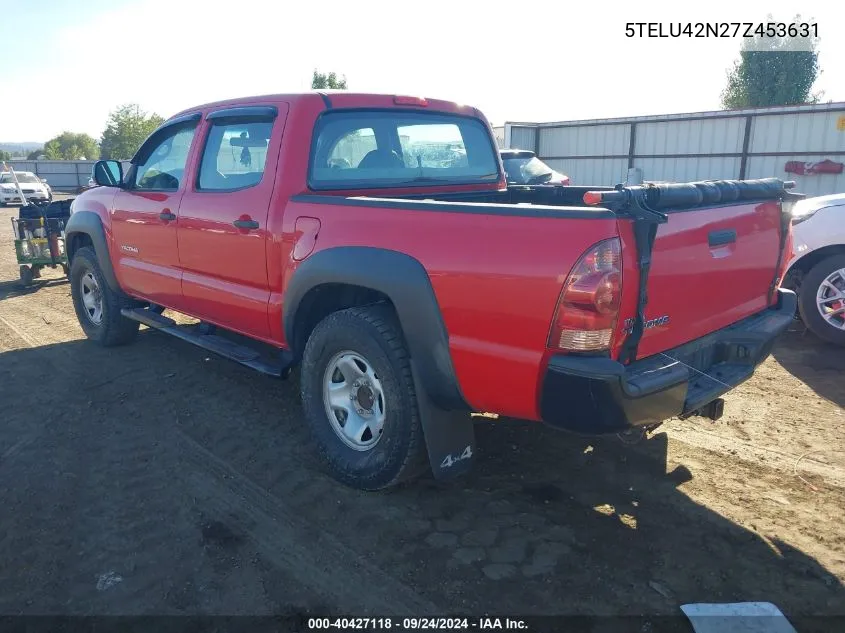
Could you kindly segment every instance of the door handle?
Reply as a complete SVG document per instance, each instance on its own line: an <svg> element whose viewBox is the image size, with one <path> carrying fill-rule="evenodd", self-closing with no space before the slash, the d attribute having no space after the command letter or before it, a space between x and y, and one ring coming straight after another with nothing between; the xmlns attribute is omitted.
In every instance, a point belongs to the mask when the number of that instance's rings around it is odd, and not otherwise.
<svg viewBox="0 0 845 633"><path fill-rule="evenodd" d="M711 231L708 235L708 244L711 249L719 246L722 246L736 242L737 236L736 230L729 230Z"/></svg>
<svg viewBox="0 0 845 633"><path fill-rule="evenodd" d="M233 221L234 226L240 229L246 229L250 230L259 228L259 223L254 220L238 220Z"/></svg>
<svg viewBox="0 0 845 633"><path fill-rule="evenodd" d="M167 222L175 220L177 216L166 209L159 214L160 219Z"/></svg>

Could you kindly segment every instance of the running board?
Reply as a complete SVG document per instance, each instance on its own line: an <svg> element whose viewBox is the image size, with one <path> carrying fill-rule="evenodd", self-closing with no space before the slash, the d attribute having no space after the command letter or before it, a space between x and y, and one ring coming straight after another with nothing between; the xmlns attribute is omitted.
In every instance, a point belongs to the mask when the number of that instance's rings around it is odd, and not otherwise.
<svg viewBox="0 0 845 633"><path fill-rule="evenodd" d="M202 334L190 330L188 326L180 326L172 319L147 309L126 309L121 309L121 314L125 317L139 322L147 326L174 336L190 343L268 375L279 377L286 377L292 364L290 353L285 350L279 350L279 359L277 363L268 362L261 358L261 353L253 348L241 345L215 334Z"/></svg>

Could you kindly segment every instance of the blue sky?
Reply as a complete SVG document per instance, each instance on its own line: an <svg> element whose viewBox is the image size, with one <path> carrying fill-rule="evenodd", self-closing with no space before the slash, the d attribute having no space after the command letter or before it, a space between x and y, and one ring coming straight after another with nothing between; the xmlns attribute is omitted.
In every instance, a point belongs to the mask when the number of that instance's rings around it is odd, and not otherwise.
<svg viewBox="0 0 845 633"><path fill-rule="evenodd" d="M776 20L790 20L799 5L791 0L711 1L696 4L673 1L572 3L543 0L522 3L460 0L378 0L299 2L271 0L4 0L0 12L0 46L4 59L0 80L0 142L44 141L66 129L100 136L109 111L120 104L134 102L165 117L198 103L235 96L308 90L314 67L346 74L351 90L411 94L448 99L479 107L495 125L508 120L561 120L698 111L717 109L726 70L739 52L739 39L626 39L626 22L759 22L771 12ZM815 18L821 35L820 62L824 71L815 88L825 90L825 100L845 101L845 7L829 0L807 0L799 4L804 18Z"/></svg>

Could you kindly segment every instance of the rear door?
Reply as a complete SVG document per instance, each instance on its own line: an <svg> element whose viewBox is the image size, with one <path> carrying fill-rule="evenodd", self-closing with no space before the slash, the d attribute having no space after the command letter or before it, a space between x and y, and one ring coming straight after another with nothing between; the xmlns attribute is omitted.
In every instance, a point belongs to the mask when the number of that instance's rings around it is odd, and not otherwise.
<svg viewBox="0 0 845 633"><path fill-rule="evenodd" d="M183 272L182 287L187 312L200 318L256 338L268 339L270 335L268 316L269 290L266 251L269 234L267 224L269 208L277 171L280 145L288 108L286 103L271 103L232 108L219 108L208 113L202 132L202 148L199 153L197 174L180 204L178 229L179 261Z"/></svg>
<svg viewBox="0 0 845 633"><path fill-rule="evenodd" d="M645 315L646 325L638 350L638 359L664 351L722 328L764 309L769 305L770 289L777 268L781 241L781 204L777 199L756 203L737 202L720 206L668 212L668 222L658 226L647 287L648 301ZM624 298L619 327L624 330L636 314L635 303L637 284L623 277ZM620 219L620 230L625 246L626 270L636 270L632 222Z"/></svg>
<svg viewBox="0 0 845 633"><path fill-rule="evenodd" d="M138 151L126 176L126 184L115 196L111 213L116 273L122 286L130 292L159 304L180 309L182 296L176 230L176 222L180 201L186 189L185 169L194 146L195 131L200 118L198 114L173 120L155 132Z"/></svg>

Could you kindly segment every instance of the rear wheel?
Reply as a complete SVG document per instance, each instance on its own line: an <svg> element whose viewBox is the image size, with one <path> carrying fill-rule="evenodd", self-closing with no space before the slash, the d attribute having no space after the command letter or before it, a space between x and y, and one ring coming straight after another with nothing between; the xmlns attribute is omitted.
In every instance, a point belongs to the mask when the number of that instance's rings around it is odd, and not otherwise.
<svg viewBox="0 0 845 633"><path fill-rule="evenodd" d="M401 330L393 312L386 305L345 309L330 315L317 325L308 340L302 359L301 391L306 417L321 457L334 477L343 483L359 489L374 490L389 487L423 472L428 463L408 354Z"/></svg>
<svg viewBox="0 0 845 633"><path fill-rule="evenodd" d="M834 255L819 262L803 277L800 289L799 306L801 317L807 327L820 338L830 343L845 346L845 255Z"/></svg>
<svg viewBox="0 0 845 633"><path fill-rule="evenodd" d="M93 249L89 247L83 247L74 255L70 269L70 279L72 298L79 322L87 337L103 346L113 346L127 343L134 339L137 334L140 324L121 315L121 308L132 307L135 303L130 299L113 291L105 280Z"/></svg>
<svg viewBox="0 0 845 633"><path fill-rule="evenodd" d="M32 284L34 278L32 270L29 266L20 266L19 271L20 281L22 286L28 286Z"/></svg>

